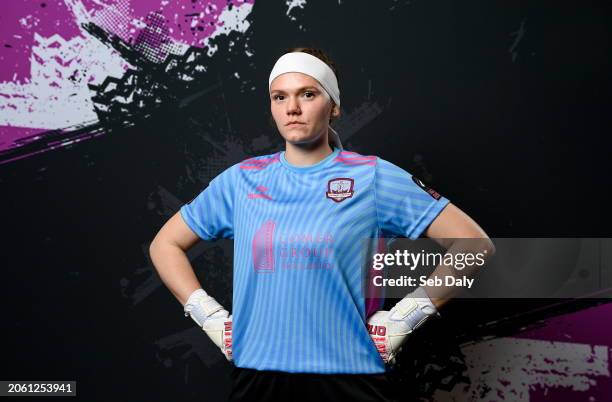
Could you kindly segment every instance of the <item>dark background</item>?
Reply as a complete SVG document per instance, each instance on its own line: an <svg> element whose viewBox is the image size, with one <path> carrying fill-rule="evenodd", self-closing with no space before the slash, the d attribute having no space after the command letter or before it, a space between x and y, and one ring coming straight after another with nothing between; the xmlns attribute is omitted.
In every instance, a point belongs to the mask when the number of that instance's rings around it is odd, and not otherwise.
<svg viewBox="0 0 612 402"><path fill-rule="evenodd" d="M493 237L610 237L611 215L608 205L610 186L610 46L611 12L609 2L568 1L564 2L397 2L311 2L295 12L297 22L287 18L284 2L257 2L249 18L252 24L246 34L221 37L207 73L193 88L194 93L203 88L214 89L182 106L177 102L166 102L149 117L127 127L111 119L107 123L108 133L100 138L0 166L0 186L3 196L2 293L2 379L76 379L81 400L178 401L223 400L228 384L229 366L206 338L194 335L194 323L182 316L182 308L166 289L160 287L148 260L147 247L157 231L178 207L203 189L213 175L245 157L280 150L280 136L268 123L267 78L275 59L289 46L312 45L325 49L338 64L344 116L375 102L381 110L364 126L354 128L344 143L349 150L383 157L421 178L473 217ZM206 282L206 289L228 307L231 301L229 244L203 246L192 261ZM466 319L456 304L449 306L444 323L435 324L458 339L446 349L456 352L462 330L496 317L533 307L533 303L504 301ZM248 58L241 49L246 40L255 55ZM440 332L430 328L427 336L435 338ZM230 78L238 70L242 80ZM230 39L238 44L228 51Z"/></svg>

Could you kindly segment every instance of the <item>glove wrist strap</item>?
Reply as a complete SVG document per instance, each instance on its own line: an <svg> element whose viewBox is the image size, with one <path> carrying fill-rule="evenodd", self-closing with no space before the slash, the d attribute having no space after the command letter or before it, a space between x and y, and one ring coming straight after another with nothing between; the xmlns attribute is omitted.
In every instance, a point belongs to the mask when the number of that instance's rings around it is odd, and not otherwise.
<svg viewBox="0 0 612 402"><path fill-rule="evenodd" d="M437 309L427 294L424 288L419 287L412 292L412 293L408 295L414 298L420 308L425 314L430 315L440 315Z"/></svg>
<svg viewBox="0 0 612 402"><path fill-rule="evenodd" d="M431 301L424 289L418 287L416 290L409 294L397 303L390 312L390 320L403 321L409 326L411 330L414 330L421 326L427 319L434 315L439 315L436 308Z"/></svg>
<svg viewBox="0 0 612 402"><path fill-rule="evenodd" d="M201 327L208 318L217 312L225 309L213 298L206 293L203 289L196 289L190 296L184 306L184 310L185 316L189 316Z"/></svg>

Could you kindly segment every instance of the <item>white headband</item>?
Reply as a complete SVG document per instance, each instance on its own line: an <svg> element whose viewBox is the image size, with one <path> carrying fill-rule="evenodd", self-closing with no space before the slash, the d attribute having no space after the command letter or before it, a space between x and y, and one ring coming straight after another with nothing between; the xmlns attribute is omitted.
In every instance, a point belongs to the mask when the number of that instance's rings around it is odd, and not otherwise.
<svg viewBox="0 0 612 402"><path fill-rule="evenodd" d="M318 58L310 54L302 52L291 52L285 54L278 59L271 72L269 78L269 91L271 88L271 84L274 79L282 74L290 72L299 72L310 76L317 80L329 95L338 107L340 106L340 93L336 76L331 68L324 62ZM331 140L338 148L343 149L338 133L329 126L335 138Z"/></svg>
<svg viewBox="0 0 612 402"><path fill-rule="evenodd" d="M337 105L340 106L340 93L336 76L331 68L325 63L315 56L302 52L291 52L280 57L275 64L270 74L269 81L269 90L273 80L280 75L289 72L297 72L306 74L316 79L328 93Z"/></svg>

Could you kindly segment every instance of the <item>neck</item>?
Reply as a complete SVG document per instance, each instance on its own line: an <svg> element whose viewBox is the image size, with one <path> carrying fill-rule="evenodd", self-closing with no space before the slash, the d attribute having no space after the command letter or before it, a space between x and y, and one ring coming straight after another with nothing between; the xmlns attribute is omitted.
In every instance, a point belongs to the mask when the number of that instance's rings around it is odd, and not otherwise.
<svg viewBox="0 0 612 402"><path fill-rule="evenodd" d="M286 142L285 158L292 165L301 167L313 165L317 163L333 152L331 147L328 142L326 134L317 140L311 143L301 144L293 144Z"/></svg>

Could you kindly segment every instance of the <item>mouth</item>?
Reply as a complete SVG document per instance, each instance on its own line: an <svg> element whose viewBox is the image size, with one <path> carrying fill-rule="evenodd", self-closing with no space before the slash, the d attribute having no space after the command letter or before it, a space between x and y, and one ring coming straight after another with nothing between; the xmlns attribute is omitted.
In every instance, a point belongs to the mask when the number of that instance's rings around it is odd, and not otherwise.
<svg viewBox="0 0 612 402"><path fill-rule="evenodd" d="M290 127L301 126L299 125L303 125L306 123L298 122L290 122L286 124L286 126Z"/></svg>

